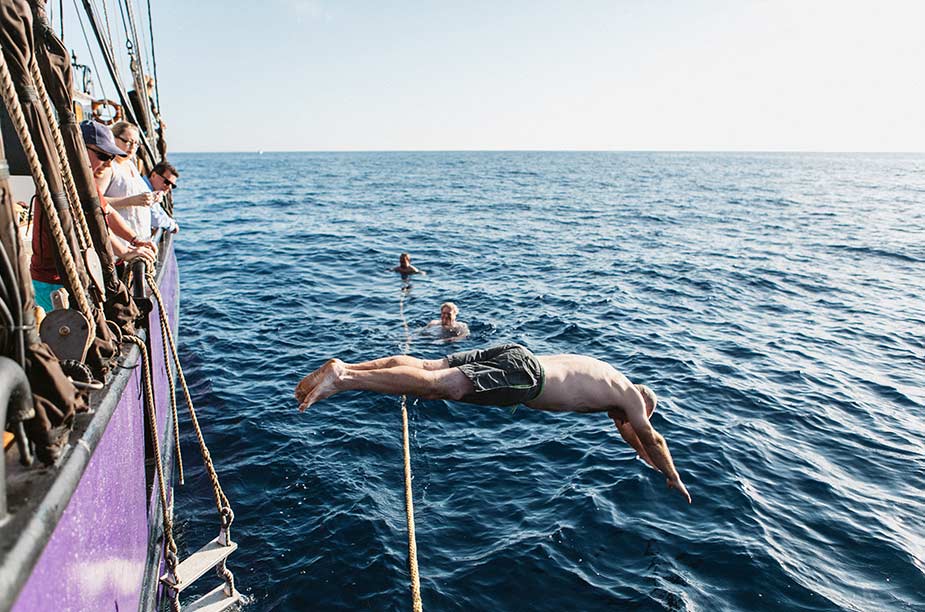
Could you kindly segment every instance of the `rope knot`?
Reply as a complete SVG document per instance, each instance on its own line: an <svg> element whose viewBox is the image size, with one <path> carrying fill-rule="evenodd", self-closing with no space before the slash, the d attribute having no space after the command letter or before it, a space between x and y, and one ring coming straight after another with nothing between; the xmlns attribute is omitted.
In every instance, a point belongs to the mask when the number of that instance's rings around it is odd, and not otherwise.
<svg viewBox="0 0 925 612"><path fill-rule="evenodd" d="M222 507L220 512L222 525L222 529L228 529L234 521L235 516L233 511L230 506L226 505Z"/></svg>
<svg viewBox="0 0 925 612"><path fill-rule="evenodd" d="M178 555L172 550L168 549L165 556L165 564L167 568L171 574L175 574L175 570L179 563Z"/></svg>

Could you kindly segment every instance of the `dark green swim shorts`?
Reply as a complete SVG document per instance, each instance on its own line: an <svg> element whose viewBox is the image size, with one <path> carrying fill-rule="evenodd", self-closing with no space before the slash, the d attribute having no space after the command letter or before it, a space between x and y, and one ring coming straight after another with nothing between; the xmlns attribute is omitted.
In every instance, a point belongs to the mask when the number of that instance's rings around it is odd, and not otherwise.
<svg viewBox="0 0 925 612"><path fill-rule="evenodd" d="M446 357L449 367L457 367L472 383L475 390L460 401L482 405L509 406L532 401L541 393L545 379L544 371L541 364L532 352L522 346L515 344L508 344L484 349L479 349L451 354Z"/></svg>

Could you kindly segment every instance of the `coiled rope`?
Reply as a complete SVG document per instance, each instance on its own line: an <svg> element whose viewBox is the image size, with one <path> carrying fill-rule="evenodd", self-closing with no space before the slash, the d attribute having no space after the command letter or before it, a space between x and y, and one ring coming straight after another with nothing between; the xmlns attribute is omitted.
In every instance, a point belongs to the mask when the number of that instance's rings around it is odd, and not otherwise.
<svg viewBox="0 0 925 612"><path fill-rule="evenodd" d="M92 337L96 333L96 320L82 284L70 249L51 197L50 190L45 178L18 98L16 94L15 87L4 56L0 51L0 92L15 127L30 167L36 187L37 193L52 232L53 237L58 248L64 269L81 313L86 317Z"/></svg>
<svg viewBox="0 0 925 612"><path fill-rule="evenodd" d="M409 569L411 577L412 602L414 612L422 612L422 602L420 594L420 584L417 561L414 517L413 500L411 484L412 478L411 469L407 401L407 395L402 395L401 402L403 433L404 472L409 555ZM410 349L411 337L404 311L404 300L408 289L403 286L399 304L400 315L405 335L405 341L402 354L407 354Z"/></svg>

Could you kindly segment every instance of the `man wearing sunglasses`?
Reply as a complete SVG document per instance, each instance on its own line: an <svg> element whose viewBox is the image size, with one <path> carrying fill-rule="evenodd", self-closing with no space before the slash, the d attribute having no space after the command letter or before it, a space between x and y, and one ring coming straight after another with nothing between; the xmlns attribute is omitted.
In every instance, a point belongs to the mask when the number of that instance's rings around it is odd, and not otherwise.
<svg viewBox="0 0 925 612"><path fill-rule="evenodd" d="M180 230L174 218L167 214L160 204L167 193L178 188L177 181L179 174L175 167L167 161L161 161L156 164L149 175L143 178L154 193L159 194L158 200L151 206L151 220L152 228L161 228L171 233L176 233Z"/></svg>

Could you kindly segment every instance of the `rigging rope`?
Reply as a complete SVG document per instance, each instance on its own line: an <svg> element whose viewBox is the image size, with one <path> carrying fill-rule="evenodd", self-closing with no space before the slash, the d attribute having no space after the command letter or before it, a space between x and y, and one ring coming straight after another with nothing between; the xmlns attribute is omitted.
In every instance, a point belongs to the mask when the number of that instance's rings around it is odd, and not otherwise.
<svg viewBox="0 0 925 612"><path fill-rule="evenodd" d="M130 65L133 79L138 98L139 106L137 121L140 127L149 138L153 139L156 127L159 123L159 117L156 117L152 105L152 93L148 93L147 80L145 72L149 67L148 57L144 37L139 35L138 20L135 15L135 0L124 0L125 10L128 20L135 49L134 61ZM151 157L149 170L159 159L161 155L155 154L155 150L149 150Z"/></svg>
<svg viewBox="0 0 925 612"><path fill-rule="evenodd" d="M99 81L103 99L108 99L109 97L106 92L106 88L102 80L102 75L97 66L93 52L93 46L90 45L89 38L86 31L80 11L77 4L77 0L73 0L74 7L77 17L87 48L93 68L94 72L100 80ZM92 95L88 90L87 94Z"/></svg>
<svg viewBox="0 0 925 612"><path fill-rule="evenodd" d="M411 483L412 479L411 470L407 399L407 395L402 395L401 402L403 433L403 446L406 510L408 534L409 560L409 569L411 577L412 602L414 612L422 612L422 602L420 594L420 582L417 561L413 503ZM400 315L405 335L405 341L402 354L408 354L410 347L411 337L404 311L404 301L409 285L402 288L399 306Z"/></svg>
<svg viewBox="0 0 925 612"><path fill-rule="evenodd" d="M189 411L193 427L197 436L201 452L213 489L217 510L229 526L233 516L228 499L220 485L216 471L202 433L188 387L182 369L173 336L170 326L165 324L162 328L166 342L169 346ZM161 318L166 320L167 316L162 297L153 274L149 271L146 276L149 287L156 300Z"/></svg>
<svg viewBox="0 0 925 612"><path fill-rule="evenodd" d="M234 514L229 501L218 480L218 476L202 433L180 362L164 303L153 272L147 271L145 277L158 306L165 354L165 366L169 369L170 365L166 357L167 347L169 343L177 376L181 384L190 414L190 418L199 443L201 455L213 488L213 492L226 545L231 543L230 527L234 520ZM235 593L234 577L223 559L216 568L217 573L225 582L228 588L227 593ZM173 417L178 426L175 400L171 392L172 399ZM176 442L179 454L179 438L177 433Z"/></svg>
<svg viewBox="0 0 925 612"><path fill-rule="evenodd" d="M154 43L154 39L153 24L151 6L151 0L147 0L147 8L149 33L151 49L152 71L154 80L155 98L155 105L157 109L160 109L159 91L159 84L157 70L157 64Z"/></svg>
<svg viewBox="0 0 925 612"><path fill-rule="evenodd" d="M46 119L50 127L54 143L59 159L59 164L72 215L75 219L78 230L77 235L81 250L92 248L92 240L89 228L81 206L80 201L70 168L66 150L56 117L49 98L36 58L33 54L30 58L30 67L32 78L36 86Z"/></svg>
<svg viewBox="0 0 925 612"><path fill-rule="evenodd" d="M165 340L168 331L166 328L168 324L167 318L164 314L163 310L159 308L159 318L162 337L162 344L164 363L167 370L167 376L172 416L175 423L179 424L178 416L174 378L171 374L170 369L170 361L167 344ZM182 486L185 482L183 465L179 434L179 428L177 425L174 429L175 454L177 458L179 483Z"/></svg>
<svg viewBox="0 0 925 612"><path fill-rule="evenodd" d="M102 0L104 19L106 24L109 47L110 50L114 50L114 44L113 42L111 28L108 15L108 0ZM114 65L116 65L115 55L111 53L113 60ZM95 4L95 0L91 0ZM118 69L116 71L118 74Z"/></svg>
<svg viewBox="0 0 925 612"><path fill-rule="evenodd" d="M117 0L119 6L120 14L126 39L126 47L130 62L129 67L136 89L140 94L143 90L143 76L141 76L143 69L143 58L142 49L139 40L132 10L132 6L128 0Z"/></svg>
<svg viewBox="0 0 925 612"><path fill-rule="evenodd" d="M137 17L135 12L136 7L134 0L125 0L134 37L135 43L141 62L141 69L143 76L146 72L150 72L150 62L148 56L147 42L144 36L140 35L139 32L143 32L143 24L141 18Z"/></svg>
<svg viewBox="0 0 925 612"><path fill-rule="evenodd" d="M15 87L4 56L0 52L0 88L4 102L17 131L32 173L38 195L58 249L62 264L81 313L87 318L91 337L96 334L96 320L80 279L77 268L52 200L48 184L43 173L25 118L23 110L15 91Z"/></svg>
<svg viewBox="0 0 925 612"><path fill-rule="evenodd" d="M111 78L120 98L126 120L140 127L140 125L130 99L122 84L122 80L120 76L120 70L116 61L112 45L107 43L102 31L102 27L96 15L94 0L83 0L86 11L106 60ZM147 136L142 129L139 134L142 148L152 161L157 158Z"/></svg>

